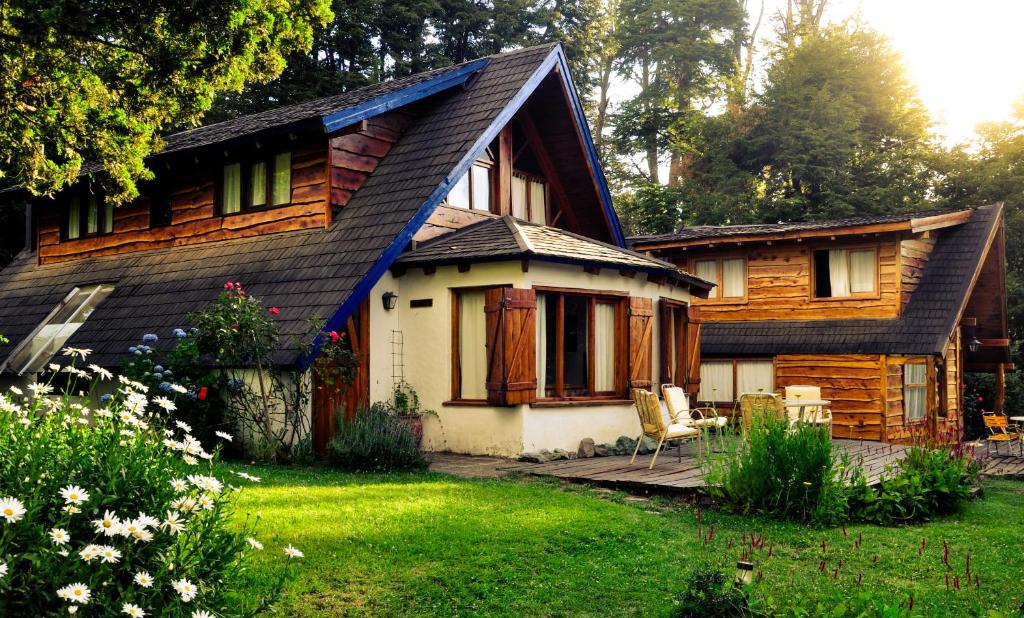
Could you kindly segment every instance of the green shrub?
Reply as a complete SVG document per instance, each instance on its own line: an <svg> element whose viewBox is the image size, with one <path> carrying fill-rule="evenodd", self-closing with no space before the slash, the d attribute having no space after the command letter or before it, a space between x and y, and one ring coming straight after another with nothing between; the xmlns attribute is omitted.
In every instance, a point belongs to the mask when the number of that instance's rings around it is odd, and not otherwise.
<svg viewBox="0 0 1024 618"><path fill-rule="evenodd" d="M934 517L958 512L968 500L978 477L978 466L971 453L961 445L936 448L912 447L893 473L882 478L877 486L869 486L862 475L855 478L848 489L847 507L849 520L887 525L928 520Z"/></svg>
<svg viewBox="0 0 1024 618"><path fill-rule="evenodd" d="M339 420L336 434L328 446L328 459L331 464L344 469L363 471L380 471L424 468L427 462L419 446L419 438L406 423L397 417L391 406L383 403L375 403L364 410L359 411L351 421Z"/></svg>
<svg viewBox="0 0 1024 618"><path fill-rule="evenodd" d="M687 586L677 606L673 609L672 616L679 618L695 618L700 617L719 618L750 615L748 599L743 589L729 580L722 570L708 566L703 566L692 570L687 579Z"/></svg>
<svg viewBox="0 0 1024 618"><path fill-rule="evenodd" d="M91 401L98 381L114 377L92 364L87 372L73 366L61 372L69 378L64 395L53 395L51 384L31 384L27 393L14 388L0 399L0 616L52 615L83 606L87 615L114 615L136 606L149 615L183 616L206 610L222 615L242 615L265 607L265 600L239 595L248 556L259 544L247 539L251 524L242 532L232 531L231 485L214 477L217 451L209 452L192 435L189 425L172 421L173 402L159 395L149 396L146 386L119 375L114 395L101 404ZM67 349L66 354L84 357L87 351ZM71 397L69 393L88 392L84 397Z"/></svg>
<svg viewBox="0 0 1024 618"><path fill-rule="evenodd" d="M828 428L804 423L790 429L786 420L756 414L746 440L737 440L726 452L709 456L705 463L705 475L708 492L728 509L744 514L757 513L797 520L836 524L844 511L840 462L832 447Z"/></svg>

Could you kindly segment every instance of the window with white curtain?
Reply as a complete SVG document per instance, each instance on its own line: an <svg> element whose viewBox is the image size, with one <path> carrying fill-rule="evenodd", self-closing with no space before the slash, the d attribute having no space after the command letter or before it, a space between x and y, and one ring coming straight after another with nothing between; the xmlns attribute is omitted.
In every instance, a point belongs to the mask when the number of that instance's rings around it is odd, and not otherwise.
<svg viewBox="0 0 1024 618"><path fill-rule="evenodd" d="M927 411L927 365L923 363L903 364L904 404L904 412L907 421L915 421L924 419Z"/></svg>
<svg viewBox="0 0 1024 618"><path fill-rule="evenodd" d="M814 296L820 298L840 298L860 294L871 294L876 292L878 261L876 248L868 249L823 249L813 251L814 271Z"/></svg>
<svg viewBox="0 0 1024 618"><path fill-rule="evenodd" d="M699 401L728 402L734 401L734 369L732 360L702 360L700 369L701 381L698 397Z"/></svg>
<svg viewBox="0 0 1024 618"><path fill-rule="evenodd" d="M772 360L764 359L704 359L701 364L701 383L698 397L699 401L710 401L722 403L732 403L743 393L774 392L774 365Z"/></svg>
<svg viewBox="0 0 1024 618"><path fill-rule="evenodd" d="M774 363L770 360L738 360L736 364L736 380L737 394L764 392L769 393L774 392Z"/></svg>
<svg viewBox="0 0 1024 618"><path fill-rule="evenodd" d="M615 395L619 390L615 377L617 359L615 346L616 317L620 299L583 294L543 293L537 295L537 323L536 351L538 386L537 398L557 398L594 396L603 397ZM593 333L589 332L592 324Z"/></svg>
<svg viewBox="0 0 1024 618"><path fill-rule="evenodd" d="M222 169L219 198L220 213L224 215L237 213L250 209L286 205L291 202L291 153L286 151L269 156L253 159L247 159L244 163L236 161L225 164Z"/></svg>
<svg viewBox="0 0 1024 618"><path fill-rule="evenodd" d="M735 299L746 297L746 260L742 258L719 258L715 259L702 259L694 262L694 272L696 276L716 284L709 294L709 298Z"/></svg>
<svg viewBox="0 0 1024 618"><path fill-rule="evenodd" d="M546 183L541 179L517 172L512 175L512 194L511 199L512 215L517 218L542 225L546 223L547 194Z"/></svg>
<svg viewBox="0 0 1024 618"><path fill-rule="evenodd" d="M459 391L456 395L456 399L473 400L482 400L487 398L486 383L487 366L484 297L484 290L458 291L456 297L458 304L458 331L457 336L459 360L458 366L459 374Z"/></svg>

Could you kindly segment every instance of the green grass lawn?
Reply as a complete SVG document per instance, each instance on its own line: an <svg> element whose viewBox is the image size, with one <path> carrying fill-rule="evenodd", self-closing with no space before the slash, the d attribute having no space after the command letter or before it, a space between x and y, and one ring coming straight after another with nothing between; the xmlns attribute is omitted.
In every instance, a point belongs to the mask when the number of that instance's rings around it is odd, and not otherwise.
<svg viewBox="0 0 1024 618"><path fill-rule="evenodd" d="M765 576L762 590L781 606L797 599L821 599L836 589L853 590L857 576L863 574L862 586L898 603L913 593L917 607L944 615L966 615L978 606L1012 615L1024 600L1024 482L988 481L984 499L971 504L963 514L924 525L896 528L864 526L825 530L755 518L704 512L704 526L715 526L714 539L706 546L698 535L695 509L670 499L631 502L622 494L522 480L474 481L427 473L386 475L341 473L323 469L246 467L264 482L246 489L237 502L240 520L247 512L261 514L258 536L266 545L249 577L252 592L266 591L282 566L281 548L290 542L305 552L277 608L280 615L292 616L478 616L647 616L668 614L690 568L704 559L735 563L744 531L764 535L773 555L762 550L755 559ZM972 554L972 571L981 575L981 589L946 592L943 541L950 543L952 572L963 574L966 551ZM832 579L839 560L844 560L837 579ZM823 558L829 573L817 571ZM863 545L853 548L862 532ZM926 551L917 553L923 537Z"/></svg>

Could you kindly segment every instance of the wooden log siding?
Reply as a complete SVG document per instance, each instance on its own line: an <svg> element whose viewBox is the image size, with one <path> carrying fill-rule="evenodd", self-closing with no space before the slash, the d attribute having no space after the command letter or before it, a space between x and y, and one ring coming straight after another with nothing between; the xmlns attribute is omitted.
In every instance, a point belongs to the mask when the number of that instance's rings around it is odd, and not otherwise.
<svg viewBox="0 0 1024 618"><path fill-rule="evenodd" d="M694 263L702 258L747 256L747 302L737 302L732 299L694 299L694 304L700 307L705 321L836 319L861 318L893 318L898 316L899 285L897 244L895 240L877 243L852 242L848 244L832 243L837 248L873 247L878 249L879 263L879 293L871 298L861 296L844 299L816 299L812 297L811 272L811 252L826 245L787 244L714 251L694 252L675 262L689 272L693 272Z"/></svg>
<svg viewBox="0 0 1024 618"><path fill-rule="evenodd" d="M185 245L325 226L327 222L326 146L321 139L291 146L291 201L289 205L223 216L216 214L215 206L216 176L221 173L219 165L207 165L186 171L162 170L171 175L171 184L178 187L170 193L172 225L149 229L149 200L144 196L132 205L115 208L113 233L60 243L61 216L55 207L41 217L39 229L39 260L44 264L82 258Z"/></svg>
<svg viewBox="0 0 1024 618"><path fill-rule="evenodd" d="M935 239L930 235L926 233L900 241L900 256L901 278L900 285L901 309L906 305L920 281L930 254L935 244Z"/></svg>
<svg viewBox="0 0 1024 618"><path fill-rule="evenodd" d="M775 357L776 386L779 392L784 392L786 386L801 385L815 385L821 387L823 399L830 400L833 416L833 435L838 438L881 440L883 435L885 385L883 372L884 360L880 355L781 355Z"/></svg>
<svg viewBox="0 0 1024 618"><path fill-rule="evenodd" d="M351 198L390 150L413 119L412 115L403 110L396 110L368 120L366 124L361 130L332 138L330 142L330 160L328 164L331 185L330 192L330 203L333 208L340 208L347 204Z"/></svg>

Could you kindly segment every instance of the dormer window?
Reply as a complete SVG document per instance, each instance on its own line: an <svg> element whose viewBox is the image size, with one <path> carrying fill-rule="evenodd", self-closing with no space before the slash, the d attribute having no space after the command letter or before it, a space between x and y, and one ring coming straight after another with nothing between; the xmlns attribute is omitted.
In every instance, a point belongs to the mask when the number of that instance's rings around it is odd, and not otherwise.
<svg viewBox="0 0 1024 618"><path fill-rule="evenodd" d="M283 152L269 157L251 160L231 162L223 166L220 190L220 212L224 215L237 213L249 210L285 205L291 203L291 152Z"/></svg>
<svg viewBox="0 0 1024 618"><path fill-rule="evenodd" d="M484 153L454 185L444 200L447 205L460 208L489 212L491 212L492 181L494 162L493 155L488 148Z"/></svg>
<svg viewBox="0 0 1024 618"><path fill-rule="evenodd" d="M815 298L841 298L855 296L874 295L877 291L878 263L877 251L874 247L865 249L822 249L813 251L814 293Z"/></svg>
<svg viewBox="0 0 1024 618"><path fill-rule="evenodd" d="M102 195L85 192L77 192L71 196L66 210L64 230L64 240L70 240L113 232L113 204L106 201Z"/></svg>

